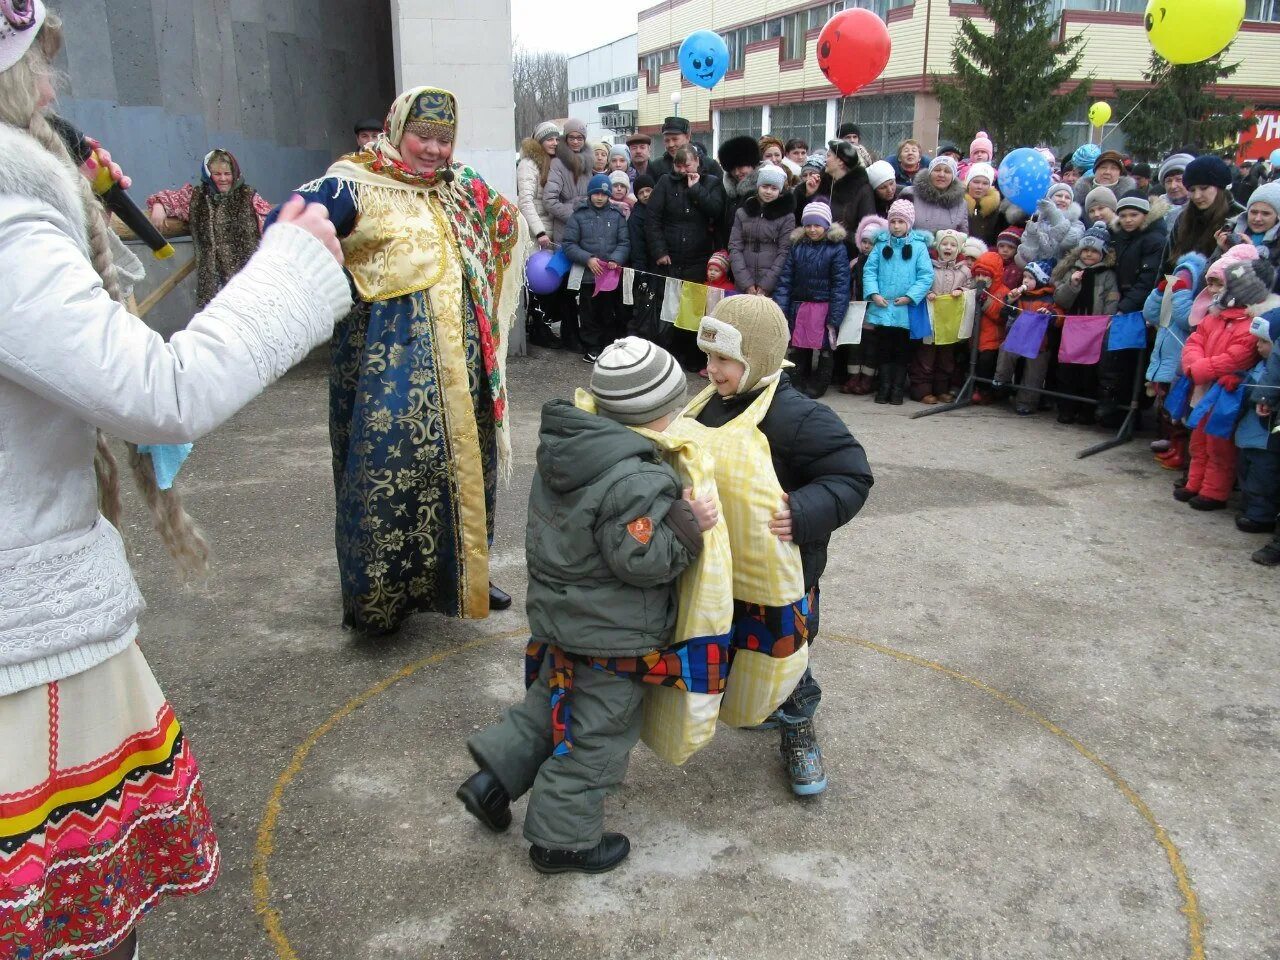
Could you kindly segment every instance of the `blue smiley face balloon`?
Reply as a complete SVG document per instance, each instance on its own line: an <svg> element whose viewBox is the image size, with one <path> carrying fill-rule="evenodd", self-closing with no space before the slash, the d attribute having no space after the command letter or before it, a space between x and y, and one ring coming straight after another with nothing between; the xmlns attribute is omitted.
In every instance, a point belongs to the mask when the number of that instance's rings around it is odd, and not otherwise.
<svg viewBox="0 0 1280 960"><path fill-rule="evenodd" d="M682 74L687 80L696 85L708 89L713 88L726 74L729 64L729 55L726 43L718 34L708 30L700 30L688 36L680 46L678 58Z"/></svg>

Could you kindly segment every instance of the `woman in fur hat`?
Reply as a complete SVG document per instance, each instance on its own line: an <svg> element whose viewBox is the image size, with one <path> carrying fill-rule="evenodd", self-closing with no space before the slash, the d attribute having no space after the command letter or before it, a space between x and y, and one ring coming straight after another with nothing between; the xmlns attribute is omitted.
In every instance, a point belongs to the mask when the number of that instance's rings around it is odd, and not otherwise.
<svg viewBox="0 0 1280 960"><path fill-rule="evenodd" d="M162 540L184 573L203 571L209 548L173 489L161 490L152 456L135 444L183 444L212 431L328 337L352 304L333 227L321 210L291 200L234 281L167 342L122 305L142 268L106 227L103 210L43 112L52 101L62 24L39 0L0 2L0 408L5 412L0 441L0 727L6 738L0 771L0 946L6 958L95 957L116 960L136 958L138 919L166 896L198 893L212 886L219 870L219 850L192 749L137 643L143 600L135 582L120 534L121 495L117 462L104 430L128 442L130 466ZM129 181L101 150L98 159L125 188Z"/></svg>
<svg viewBox="0 0 1280 960"><path fill-rule="evenodd" d="M750 198L756 195L756 168L761 164L761 149L755 138L748 136L729 138L722 144L717 152L717 157L724 172L722 180L728 203L722 223L717 230L717 247L726 247L736 211ZM719 241L723 234L723 242Z"/></svg>

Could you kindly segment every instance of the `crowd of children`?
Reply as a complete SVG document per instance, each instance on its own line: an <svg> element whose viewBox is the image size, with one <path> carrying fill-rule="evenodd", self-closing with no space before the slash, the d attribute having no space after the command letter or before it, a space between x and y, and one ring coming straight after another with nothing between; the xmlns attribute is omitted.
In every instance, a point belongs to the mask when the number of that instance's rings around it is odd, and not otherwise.
<svg viewBox="0 0 1280 960"><path fill-rule="evenodd" d="M1135 164L1118 152L1085 145L1060 161L1041 148L1054 165L1053 183L1033 211L1022 211L1000 196L994 145L984 133L975 137L966 159L949 143L928 157L914 140L903 141L896 157L881 162L860 144L856 127L846 124L824 155L801 143L735 138L721 147L722 170L680 136L667 135L671 159L656 180L674 182L659 224L647 209L654 163L641 176L627 166L626 148L612 152L613 204L631 220L630 266L645 273L694 279L728 293L771 296L788 318L794 382L811 397L820 399L834 382L844 392L891 404L954 402L971 375L973 404L1010 403L1020 417L1056 408L1058 422L1118 428L1127 416L1153 410L1161 433L1154 446L1160 466L1186 475L1176 494L1198 509L1221 509L1237 486L1243 495L1237 526L1249 533L1275 532L1280 489L1280 442L1274 410L1280 405L1280 359L1269 363L1271 324L1280 314L1274 270L1280 266L1280 173L1262 161L1246 173L1214 155L1179 150L1155 164ZM622 307L600 304L586 277L577 310L585 359L625 328L663 342L692 370L701 366L690 340L656 322L662 291L652 277L638 285L634 313L650 320L627 327ZM929 317L941 298L971 298L976 342L935 343ZM1137 324L1136 342L1118 343L1108 334L1094 357L1063 350L1086 318L1110 318L1111 327ZM622 248L611 235L569 252L582 265L618 262ZM1185 357L1217 346L1229 331L1234 349L1213 359L1214 377L1197 376ZM837 347L838 332L853 301L866 302L860 342ZM1253 557L1264 564L1280 564L1279 534ZM1227 292L1230 265L1248 257L1250 274ZM655 261L642 247L656 240L669 255ZM583 223L613 219L587 210ZM1249 455L1226 454L1238 440ZM1228 431L1227 410L1238 418Z"/></svg>

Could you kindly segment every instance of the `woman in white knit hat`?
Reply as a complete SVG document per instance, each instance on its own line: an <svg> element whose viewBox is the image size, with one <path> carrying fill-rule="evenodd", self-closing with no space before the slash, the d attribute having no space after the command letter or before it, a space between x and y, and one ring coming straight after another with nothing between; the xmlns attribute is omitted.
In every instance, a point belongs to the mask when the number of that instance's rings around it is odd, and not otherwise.
<svg viewBox="0 0 1280 960"><path fill-rule="evenodd" d="M0 728L6 736L0 769L0 943L6 957L134 957L137 919L166 895L200 892L214 883L220 854L190 746L136 643L142 600L117 528L121 509L117 464L104 430L130 443L130 463L166 545L184 570L204 568L208 549L172 490L160 491L151 458L133 444L180 444L199 437L221 423L328 337L351 303L334 230L323 211L292 200L242 271L168 343L121 305L138 264L121 261L97 201L46 118L62 28L40 0L3 0L0 4L0 403L4 424L0 442Z"/></svg>

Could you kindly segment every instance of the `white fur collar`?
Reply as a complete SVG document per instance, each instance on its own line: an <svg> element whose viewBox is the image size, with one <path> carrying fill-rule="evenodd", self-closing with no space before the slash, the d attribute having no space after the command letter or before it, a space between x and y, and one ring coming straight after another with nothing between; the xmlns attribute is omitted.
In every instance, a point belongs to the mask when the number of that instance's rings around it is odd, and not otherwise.
<svg viewBox="0 0 1280 960"><path fill-rule="evenodd" d="M48 152L30 134L0 121L0 193L25 197L52 208L65 220L65 229L88 256L89 249L82 205L74 178L77 174L67 165Z"/></svg>

